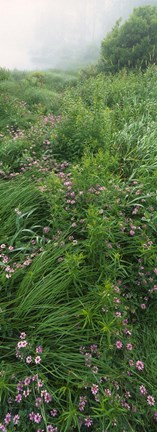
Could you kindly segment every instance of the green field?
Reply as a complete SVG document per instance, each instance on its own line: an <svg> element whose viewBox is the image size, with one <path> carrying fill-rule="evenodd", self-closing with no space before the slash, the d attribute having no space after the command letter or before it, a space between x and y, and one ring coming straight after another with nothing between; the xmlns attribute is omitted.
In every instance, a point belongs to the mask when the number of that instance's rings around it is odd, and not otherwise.
<svg viewBox="0 0 157 432"><path fill-rule="evenodd" d="M10 432L83 432L87 431L96 432L153 432L157 430L157 261L157 66L151 65L144 71L123 69L115 74L99 72L93 67L81 72L66 72L54 71L25 73L0 70L0 257L1 262L0 295L0 430Z"/></svg>

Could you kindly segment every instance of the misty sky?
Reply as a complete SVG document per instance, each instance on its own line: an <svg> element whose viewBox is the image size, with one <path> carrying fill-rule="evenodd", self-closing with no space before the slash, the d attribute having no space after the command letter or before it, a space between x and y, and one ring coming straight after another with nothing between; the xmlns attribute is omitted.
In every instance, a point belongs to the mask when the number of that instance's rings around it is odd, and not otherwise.
<svg viewBox="0 0 157 432"><path fill-rule="evenodd" d="M120 17L126 19L134 7L152 3L157 3L157 1L145 0L0 0L0 66L12 69L15 68L23 70L30 69L41 69L54 67L58 67L73 63L77 57L85 56L90 47L92 54L95 46L99 47L102 39L107 32L111 30L116 20Z"/></svg>

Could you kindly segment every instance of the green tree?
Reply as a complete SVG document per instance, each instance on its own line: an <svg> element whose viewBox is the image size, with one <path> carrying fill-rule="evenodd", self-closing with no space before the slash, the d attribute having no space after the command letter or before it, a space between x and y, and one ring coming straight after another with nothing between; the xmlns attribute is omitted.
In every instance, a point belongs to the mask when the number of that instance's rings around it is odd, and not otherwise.
<svg viewBox="0 0 157 432"><path fill-rule="evenodd" d="M102 42L101 47L101 56L98 67L102 71L115 72L125 67L130 68L137 68L146 69L147 66L151 64L157 64L157 6L146 6L134 9L132 13L126 22L122 25L121 19L117 21L113 29Z"/></svg>

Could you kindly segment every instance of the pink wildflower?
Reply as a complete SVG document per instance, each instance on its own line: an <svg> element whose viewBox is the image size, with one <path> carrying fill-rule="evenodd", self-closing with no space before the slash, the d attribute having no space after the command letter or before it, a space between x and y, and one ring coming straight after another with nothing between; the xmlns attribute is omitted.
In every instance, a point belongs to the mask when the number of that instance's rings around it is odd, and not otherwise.
<svg viewBox="0 0 157 432"><path fill-rule="evenodd" d="M15 400L17 403L20 403L22 399L22 395L20 393L16 395Z"/></svg>
<svg viewBox="0 0 157 432"><path fill-rule="evenodd" d="M30 384L31 380L29 377L26 377L24 381L24 384L27 386Z"/></svg>
<svg viewBox="0 0 157 432"><path fill-rule="evenodd" d="M30 421L34 421L35 412L34 414L33 410L29 415L29 417Z"/></svg>
<svg viewBox="0 0 157 432"><path fill-rule="evenodd" d="M46 225L43 229L44 234L45 233L48 233L50 230L51 229L47 226Z"/></svg>
<svg viewBox="0 0 157 432"><path fill-rule="evenodd" d="M132 344L130 343L129 342L126 346L127 350L131 351L133 348Z"/></svg>
<svg viewBox="0 0 157 432"><path fill-rule="evenodd" d="M87 403L87 398L84 396L80 396L79 409L81 412L84 411L86 403Z"/></svg>
<svg viewBox="0 0 157 432"><path fill-rule="evenodd" d="M4 422L7 426L11 421L11 413L7 413L4 420Z"/></svg>
<svg viewBox="0 0 157 432"><path fill-rule="evenodd" d="M23 348L25 348L27 345L28 344L26 340L23 340L19 342L18 343L17 345L18 349Z"/></svg>
<svg viewBox="0 0 157 432"><path fill-rule="evenodd" d="M32 375L32 380L33 382L37 380L38 379L38 375L37 374L33 376Z"/></svg>
<svg viewBox="0 0 157 432"><path fill-rule="evenodd" d="M36 414L34 414L34 422L39 424L40 423L42 418L40 414L38 413Z"/></svg>
<svg viewBox="0 0 157 432"><path fill-rule="evenodd" d="M97 353L98 348L96 344L94 344L90 346L90 349L92 353Z"/></svg>
<svg viewBox="0 0 157 432"><path fill-rule="evenodd" d="M38 356L36 357L35 358L35 363L38 364L41 362L41 358L42 357Z"/></svg>
<svg viewBox="0 0 157 432"><path fill-rule="evenodd" d="M23 382L21 381L19 381L17 385L17 389L19 391L17 392L22 391L23 387Z"/></svg>
<svg viewBox="0 0 157 432"><path fill-rule="evenodd" d="M3 263L7 263L9 261L9 257L8 256L4 256L3 261ZM7 269L7 271L8 271L8 270Z"/></svg>
<svg viewBox="0 0 157 432"><path fill-rule="evenodd" d="M85 426L89 427L93 424L93 420L89 417L86 417L85 420Z"/></svg>
<svg viewBox="0 0 157 432"><path fill-rule="evenodd" d="M122 322L123 326L124 325L128 324L128 319L124 319Z"/></svg>
<svg viewBox="0 0 157 432"><path fill-rule="evenodd" d="M116 347L119 349L121 349L123 345L121 341L119 340L117 341L116 342Z"/></svg>
<svg viewBox="0 0 157 432"><path fill-rule="evenodd" d="M13 419L13 424L16 425L19 423L20 418L18 414L14 416Z"/></svg>
<svg viewBox="0 0 157 432"><path fill-rule="evenodd" d="M6 427L2 424L0 422L0 430L4 431L2 432L7 432L7 431Z"/></svg>
<svg viewBox="0 0 157 432"><path fill-rule="evenodd" d="M0 245L1 249L5 249L6 247L6 245L4 244L2 244Z"/></svg>
<svg viewBox="0 0 157 432"><path fill-rule="evenodd" d="M26 333L24 332L23 331L20 335L20 339L25 339L26 337Z"/></svg>
<svg viewBox="0 0 157 432"><path fill-rule="evenodd" d="M23 391L23 395L26 399L27 395L28 397L29 395L31 392L32 391L28 389Z"/></svg>
<svg viewBox="0 0 157 432"><path fill-rule="evenodd" d="M58 410L54 409L50 411L50 413L52 417L56 417L57 415L57 411Z"/></svg>
<svg viewBox="0 0 157 432"><path fill-rule="evenodd" d="M48 425L47 428L47 432L57 432L58 430L58 428L56 427L51 426L53 425Z"/></svg>
<svg viewBox="0 0 157 432"><path fill-rule="evenodd" d="M89 367L91 367L92 361L92 355L89 353L85 353L85 365Z"/></svg>
<svg viewBox="0 0 157 432"><path fill-rule="evenodd" d="M130 406L127 402L123 400L121 404L122 406L123 407L128 410L130 410Z"/></svg>
<svg viewBox="0 0 157 432"><path fill-rule="evenodd" d="M29 364L32 362L32 357L31 356L27 356L26 359L26 363Z"/></svg>
<svg viewBox="0 0 157 432"><path fill-rule="evenodd" d="M105 393L107 397L111 397L111 391L109 389L105 389L104 392Z"/></svg>
<svg viewBox="0 0 157 432"><path fill-rule="evenodd" d="M144 303L140 305L142 310L145 310L147 306L146 307L146 303L145 305Z"/></svg>
<svg viewBox="0 0 157 432"><path fill-rule="evenodd" d="M51 402L52 398L50 394L47 392L45 392L44 395L44 401L47 403Z"/></svg>
<svg viewBox="0 0 157 432"><path fill-rule="evenodd" d="M138 360L136 363L136 369L138 369L140 371L144 369L144 363L142 361Z"/></svg>
<svg viewBox="0 0 157 432"><path fill-rule="evenodd" d="M96 395L98 393L99 387L98 385L93 384L91 388L91 391L93 395Z"/></svg>
<svg viewBox="0 0 157 432"><path fill-rule="evenodd" d="M38 346L36 349L36 353L40 354L40 352L41 354L43 350L41 346Z"/></svg>
<svg viewBox="0 0 157 432"><path fill-rule="evenodd" d="M147 400L148 405L153 406L154 406L155 402L154 396L153 398L151 395L148 395Z"/></svg>
<svg viewBox="0 0 157 432"><path fill-rule="evenodd" d="M43 387L43 385L44 385L42 380L39 379L37 382L37 384L39 388ZM45 392L45 391L44 390L44 392ZM44 394L44 393L43 392L43 394Z"/></svg>
<svg viewBox="0 0 157 432"><path fill-rule="evenodd" d="M154 415L154 419L157 423L157 412L155 412Z"/></svg>
<svg viewBox="0 0 157 432"><path fill-rule="evenodd" d="M18 342L17 346L19 350L20 349L22 348L22 341Z"/></svg>
<svg viewBox="0 0 157 432"><path fill-rule="evenodd" d="M115 316L119 318L122 316L121 312L115 312Z"/></svg>
<svg viewBox="0 0 157 432"><path fill-rule="evenodd" d="M140 391L141 395L146 395L147 394L147 390L146 390L145 386L141 385L140 387Z"/></svg>
<svg viewBox="0 0 157 432"><path fill-rule="evenodd" d="M39 397L36 398L35 406L38 407L41 405L42 399Z"/></svg>
<svg viewBox="0 0 157 432"><path fill-rule="evenodd" d="M115 297L114 298L114 302L118 304L122 303L121 302L119 298Z"/></svg>

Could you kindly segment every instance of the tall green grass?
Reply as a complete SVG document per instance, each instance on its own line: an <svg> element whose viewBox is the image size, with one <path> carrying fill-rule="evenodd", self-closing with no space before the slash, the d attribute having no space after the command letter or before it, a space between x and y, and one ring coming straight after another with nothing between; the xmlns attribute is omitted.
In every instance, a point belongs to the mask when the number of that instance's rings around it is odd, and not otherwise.
<svg viewBox="0 0 157 432"><path fill-rule="evenodd" d="M20 76L14 72L11 85L9 79L1 83L3 90L3 102L8 91L8 106L13 115L11 100L15 103L15 123L22 126L13 94L17 85L19 90L19 98L27 99L27 109L35 108L35 117L24 131L24 138L15 140L9 131L5 132L5 112L0 152L8 169L0 182L1 193L0 220L1 255L0 342L1 355L0 392L0 422L5 425L8 432L19 430L23 432L40 430L57 432L113 431L145 432L157 430L156 416L157 411L156 372L156 277L157 273L156 254L157 221L156 202L157 177L156 110L156 67L151 67L143 74L122 72L114 76L100 76L81 75L77 85L74 74L63 75L58 72ZM63 91L59 122L53 123L53 105L50 100L52 92L57 92L58 98ZM18 404L15 400L19 381L31 392ZM36 169L32 164L23 174L19 168L22 161L28 163L38 159ZM39 426L29 418L32 412L39 413L41 421ZM51 124L44 124L43 112L52 112ZM17 348L22 336L27 342L25 348ZM20 418L17 428L13 423L13 416L18 414ZM7 426L6 414L11 412L12 418ZM44 394L40 394L40 379L43 383ZM45 393L50 399L47 404L44 399ZM41 402L37 405L36 398L41 396ZM40 97L34 106L34 96ZM26 378L30 379L31 383L24 385ZM59 412L51 415L50 411L55 409Z"/></svg>

